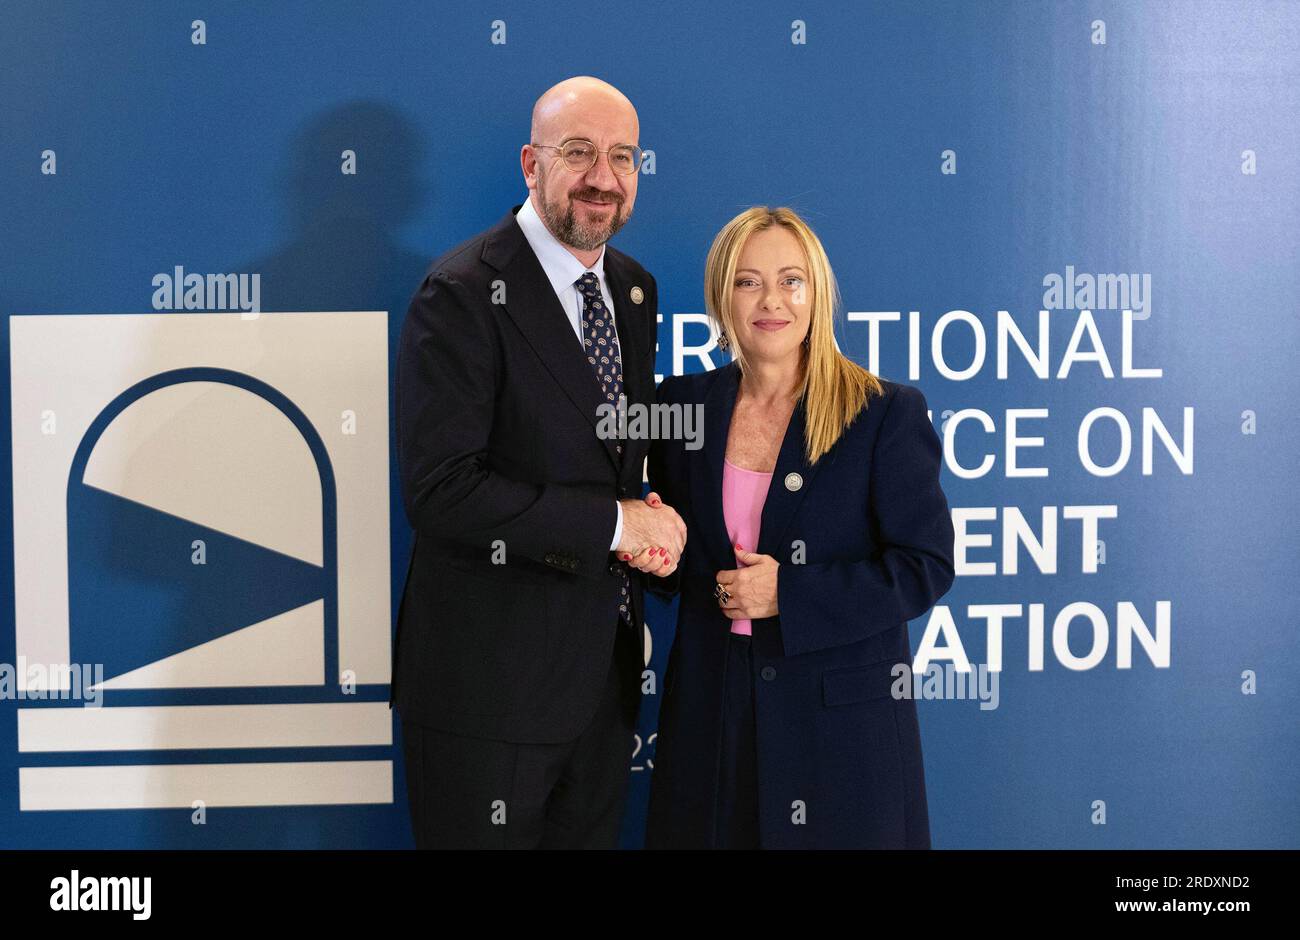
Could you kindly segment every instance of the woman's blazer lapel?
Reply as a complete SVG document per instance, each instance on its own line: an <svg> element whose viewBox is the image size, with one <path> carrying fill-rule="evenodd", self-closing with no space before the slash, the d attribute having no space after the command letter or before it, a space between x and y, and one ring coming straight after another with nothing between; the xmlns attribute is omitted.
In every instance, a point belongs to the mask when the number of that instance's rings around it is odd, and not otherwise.
<svg viewBox="0 0 1300 940"><path fill-rule="evenodd" d="M733 361L719 370L704 399L705 412L703 460L692 460L691 489L694 513L703 530L700 534L710 567L728 569L736 567L735 555L727 532L722 503L722 475L727 439L736 399L740 374L738 365ZM805 454L806 412L801 400L793 411L780 450L762 513L758 546L744 546L745 550L771 555L779 562L788 563L791 556L782 542L801 502L825 457L815 467L808 464Z"/></svg>
<svg viewBox="0 0 1300 940"><path fill-rule="evenodd" d="M805 441L806 413L802 399L792 413L780 451L762 513L758 553L773 556L779 563L786 564L791 562L791 546L785 542L793 519L804 497L814 482L818 470L829 457L825 456L814 466L807 462Z"/></svg>

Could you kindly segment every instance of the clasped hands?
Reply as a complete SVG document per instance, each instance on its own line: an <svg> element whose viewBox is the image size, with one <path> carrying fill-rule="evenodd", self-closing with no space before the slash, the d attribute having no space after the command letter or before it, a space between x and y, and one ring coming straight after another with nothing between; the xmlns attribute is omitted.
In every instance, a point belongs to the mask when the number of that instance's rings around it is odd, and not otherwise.
<svg viewBox="0 0 1300 940"><path fill-rule="evenodd" d="M633 568L665 578L676 570L686 539L686 528L679 515L652 490L643 501L623 500L624 518L622 537L616 555ZM778 614L778 563L773 556L746 551L741 545L733 545L739 568L716 571L715 578L727 593L719 602L723 612L731 620L771 617Z"/></svg>
<svg viewBox="0 0 1300 940"><path fill-rule="evenodd" d="M620 500L623 511L623 526L621 538L616 550L617 557L636 569L661 577L667 577L675 571L687 538L686 526L676 511L662 501L656 492L650 492L643 500Z"/></svg>

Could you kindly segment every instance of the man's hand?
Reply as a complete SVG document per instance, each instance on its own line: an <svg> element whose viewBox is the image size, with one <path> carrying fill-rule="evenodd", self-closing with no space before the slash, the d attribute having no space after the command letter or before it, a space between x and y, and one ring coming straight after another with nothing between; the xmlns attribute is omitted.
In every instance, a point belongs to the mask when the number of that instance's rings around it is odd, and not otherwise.
<svg viewBox="0 0 1300 940"><path fill-rule="evenodd" d="M737 544L734 549L738 562L745 566L738 569L717 571L715 578L730 596L725 604L721 604L724 614L730 619L755 619L774 616L778 614L778 574L779 564L773 556L747 552Z"/></svg>
<svg viewBox="0 0 1300 940"><path fill-rule="evenodd" d="M644 500L621 500L623 511L623 528L620 542L616 550L617 556L639 570L665 578L675 570L686 541L687 533L685 525L675 510L663 503L656 493L651 492Z"/></svg>

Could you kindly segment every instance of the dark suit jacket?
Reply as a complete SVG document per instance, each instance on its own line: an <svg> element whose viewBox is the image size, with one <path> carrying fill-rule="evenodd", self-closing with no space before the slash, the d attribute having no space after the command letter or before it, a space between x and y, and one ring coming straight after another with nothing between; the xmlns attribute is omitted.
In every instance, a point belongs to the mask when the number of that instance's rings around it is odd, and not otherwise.
<svg viewBox="0 0 1300 940"><path fill-rule="evenodd" d="M405 719L461 734L521 742L572 741L591 720L607 682L616 635L620 584L609 547L615 526L617 498L639 498L647 440L625 441L621 460L612 441L598 438L596 428L604 396L562 306L515 218L516 206L495 225L435 260L410 305L402 331L397 362L395 418L403 502L415 536L395 637L391 701ZM603 266L613 298L628 403L652 401L657 288L654 279L633 259L607 245ZM636 649L642 649L642 575L631 572ZM641 303L632 301L632 288L640 287Z"/></svg>
<svg viewBox="0 0 1300 940"><path fill-rule="evenodd" d="M916 703L890 697L893 665L911 660L907 622L924 614L952 584L954 529L940 481L941 446L919 389L882 380L885 396L872 399L832 449L811 467L804 457L805 412L801 402L792 415L762 513L759 545L744 548L777 558L779 615L752 622L761 840L763 847L929 847L929 827ZM709 847L713 841L724 675L730 624L713 597L716 571L738 567L725 525L721 498L723 461L740 372L734 363L706 373L664 379L658 393L661 402L705 405L704 447L691 452L679 441L653 441L649 464L649 484L684 517L689 536L677 575L662 587L681 589L678 622L664 680L646 839L647 847ZM792 822L801 805L807 822Z"/></svg>

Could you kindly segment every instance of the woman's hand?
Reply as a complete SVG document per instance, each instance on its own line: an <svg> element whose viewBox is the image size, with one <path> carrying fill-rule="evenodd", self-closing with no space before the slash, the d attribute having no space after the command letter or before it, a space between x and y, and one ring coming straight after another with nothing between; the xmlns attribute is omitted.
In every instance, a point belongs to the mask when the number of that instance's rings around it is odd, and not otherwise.
<svg viewBox="0 0 1300 940"><path fill-rule="evenodd" d="M672 557L664 547L651 546L634 556L625 552L619 555L620 559L628 563L632 568L661 577L668 577L676 570L679 559ZM651 491L645 498L645 502L653 508L663 504L657 493Z"/></svg>
<svg viewBox="0 0 1300 940"><path fill-rule="evenodd" d="M730 619L756 619L778 615L778 574L779 564L774 557L745 551L741 546L735 544L734 549L738 562L746 567L733 570L723 570L716 573L716 580L730 596L726 603L719 602L724 614Z"/></svg>

